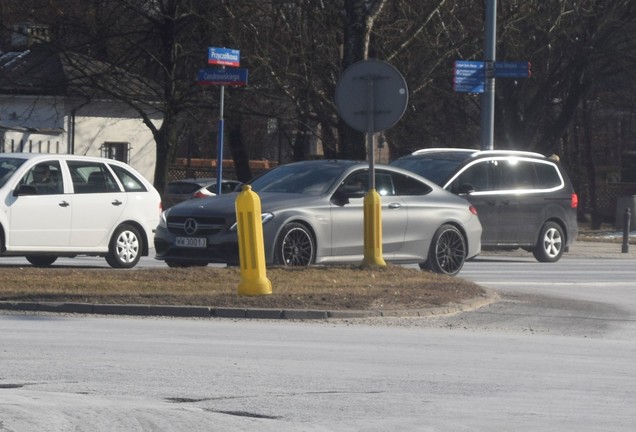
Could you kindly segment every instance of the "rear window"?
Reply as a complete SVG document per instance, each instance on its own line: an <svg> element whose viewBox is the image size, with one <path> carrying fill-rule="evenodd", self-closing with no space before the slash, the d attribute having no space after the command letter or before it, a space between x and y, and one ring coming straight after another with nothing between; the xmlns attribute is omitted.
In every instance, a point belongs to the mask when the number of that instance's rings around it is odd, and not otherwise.
<svg viewBox="0 0 636 432"><path fill-rule="evenodd" d="M191 194L195 192L201 188L200 184L195 184L187 182L175 182L167 184L167 194Z"/></svg>
<svg viewBox="0 0 636 432"><path fill-rule="evenodd" d="M109 165L110 167L115 173L119 180L123 184L125 192L143 192L147 191L147 190L143 183L133 174L124 168L116 165Z"/></svg>
<svg viewBox="0 0 636 432"><path fill-rule="evenodd" d="M535 163L535 169L537 174L538 182L537 187L543 189L548 189L562 186L562 180L558 172L557 167L552 164L542 163Z"/></svg>

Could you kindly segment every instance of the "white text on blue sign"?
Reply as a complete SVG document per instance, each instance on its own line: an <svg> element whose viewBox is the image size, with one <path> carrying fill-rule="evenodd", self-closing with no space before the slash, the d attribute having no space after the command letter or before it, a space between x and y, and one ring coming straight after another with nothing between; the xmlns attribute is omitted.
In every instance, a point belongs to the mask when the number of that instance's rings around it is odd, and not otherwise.
<svg viewBox="0 0 636 432"><path fill-rule="evenodd" d="M213 65L217 65L237 67L240 65L240 51L233 49L220 48L208 47L208 64Z"/></svg>

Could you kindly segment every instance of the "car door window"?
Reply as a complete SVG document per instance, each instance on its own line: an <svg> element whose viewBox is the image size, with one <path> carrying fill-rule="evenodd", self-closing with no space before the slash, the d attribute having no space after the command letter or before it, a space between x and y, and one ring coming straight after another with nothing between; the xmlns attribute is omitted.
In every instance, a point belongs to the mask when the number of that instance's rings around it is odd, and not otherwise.
<svg viewBox="0 0 636 432"><path fill-rule="evenodd" d="M480 192L485 192L494 190L493 169L498 165L498 161L484 160L486 161L480 161L466 167L452 182L449 189L452 192L456 194L465 193L469 191Z"/></svg>
<svg viewBox="0 0 636 432"><path fill-rule="evenodd" d="M395 189L392 174L387 172L382 172L380 171L375 173L375 185L377 193L382 196L391 196L395 195ZM347 178L343 183L343 185L352 191L356 191L362 193L367 193L369 186L369 175L368 171L363 171L354 174Z"/></svg>
<svg viewBox="0 0 636 432"><path fill-rule="evenodd" d="M531 162L514 159L507 160L503 160L497 165L499 176L499 190L530 190L534 188L535 180L535 173L533 165Z"/></svg>
<svg viewBox="0 0 636 432"><path fill-rule="evenodd" d="M104 164L95 162L75 161L68 161L67 164L71 173L75 193L81 194L92 193L119 192L119 188L113 177Z"/></svg>
<svg viewBox="0 0 636 432"><path fill-rule="evenodd" d="M20 185L27 185L34 188L38 195L62 194L64 190L59 161L48 161L39 163L32 168L20 181Z"/></svg>
<svg viewBox="0 0 636 432"><path fill-rule="evenodd" d="M425 195L431 192L432 188L426 184L411 177L401 174L393 173L392 177L396 195L402 195L400 196L408 195L410 196Z"/></svg>

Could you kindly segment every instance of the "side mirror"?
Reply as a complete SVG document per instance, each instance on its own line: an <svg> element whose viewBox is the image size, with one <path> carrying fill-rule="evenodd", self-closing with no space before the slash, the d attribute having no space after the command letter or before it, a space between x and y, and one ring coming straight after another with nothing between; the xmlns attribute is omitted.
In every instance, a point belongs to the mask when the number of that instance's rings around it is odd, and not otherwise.
<svg viewBox="0 0 636 432"><path fill-rule="evenodd" d="M363 198L367 192L359 186L355 185L344 185L339 188L337 192L343 196L348 199L355 198Z"/></svg>
<svg viewBox="0 0 636 432"><path fill-rule="evenodd" d="M350 198L363 198L366 192L359 187L354 185L345 185L338 188L334 193L332 197L332 201L339 206L343 206L350 203Z"/></svg>
<svg viewBox="0 0 636 432"><path fill-rule="evenodd" d="M14 196L27 196L38 195L37 188L34 186L23 184L14 190L13 195Z"/></svg>

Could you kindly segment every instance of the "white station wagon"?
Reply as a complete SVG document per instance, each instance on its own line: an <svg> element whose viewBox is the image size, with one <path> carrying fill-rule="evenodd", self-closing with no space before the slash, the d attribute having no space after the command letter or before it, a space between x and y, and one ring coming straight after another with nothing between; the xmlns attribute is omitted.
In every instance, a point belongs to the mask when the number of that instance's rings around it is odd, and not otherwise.
<svg viewBox="0 0 636 432"><path fill-rule="evenodd" d="M79 255L103 256L112 268L131 268L137 264L141 256L148 256L149 242L158 223L161 210L161 198L153 186L136 171L124 163L108 159L73 155L18 153L1 153L0 161L0 255L11 256L23 256L32 264L38 266L50 266L59 256L72 257Z"/></svg>

